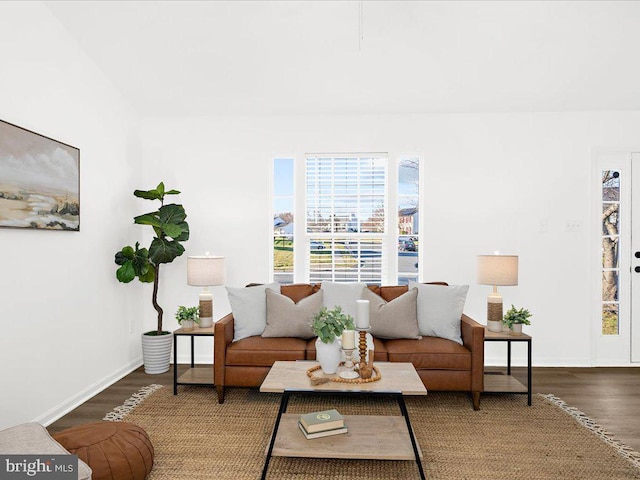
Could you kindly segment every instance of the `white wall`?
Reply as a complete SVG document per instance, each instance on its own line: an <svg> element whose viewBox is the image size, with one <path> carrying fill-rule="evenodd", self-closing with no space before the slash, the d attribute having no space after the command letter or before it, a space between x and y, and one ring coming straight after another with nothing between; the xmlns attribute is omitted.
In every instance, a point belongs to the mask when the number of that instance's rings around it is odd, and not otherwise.
<svg viewBox="0 0 640 480"><path fill-rule="evenodd" d="M471 284L465 312L485 324L486 296L492 288L475 284L476 255L498 251L520 255L519 287L501 287L506 307L511 303L531 309L533 326L524 329L534 335L534 365L586 366L591 364L592 330L590 257L593 220L590 216L592 148L639 145L640 112L595 113L483 114L471 115L243 117L144 120L142 132L145 183L152 185L162 178L170 187L180 189L191 227L191 240L186 244L187 254L202 254L205 250L227 257L227 284L236 286L268 280L270 209L268 193L270 159L276 155L323 151L387 151L391 154L417 153L424 156L426 168L425 227L426 256L420 260L426 280L444 280L452 284ZM162 301L170 311L180 304L196 304L198 290L185 284L186 259L182 258L164 271ZM215 292L216 318L230 311L223 288L218 286ZM504 360L505 345L487 347L487 364L501 364ZM566 220L583 222L582 232L566 232ZM524 352L514 347L516 364L524 361ZM547 222L548 232L540 232L540 222ZM210 346L203 346L204 357L210 358ZM146 306L145 318L152 316L151 306Z"/></svg>
<svg viewBox="0 0 640 480"><path fill-rule="evenodd" d="M132 192L141 174L136 118L115 91L42 4L38 2L0 2L0 118L80 148L81 198L81 232L73 232L0 229L0 362L1 366L0 428L26 421L37 420L48 423L140 364L141 289L119 284L115 278L114 253L135 234L131 219L135 206Z"/></svg>

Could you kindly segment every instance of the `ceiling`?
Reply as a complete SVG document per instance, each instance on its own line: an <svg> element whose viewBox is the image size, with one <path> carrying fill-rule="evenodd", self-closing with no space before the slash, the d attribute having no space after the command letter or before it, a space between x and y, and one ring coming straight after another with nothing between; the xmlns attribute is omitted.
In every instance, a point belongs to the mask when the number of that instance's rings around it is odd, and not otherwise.
<svg viewBox="0 0 640 480"><path fill-rule="evenodd" d="M540 2L296 1L197 1L61 2L53 1L44 3L141 116L188 116L242 114L322 114L562 111L605 110L640 110L640 2Z"/></svg>

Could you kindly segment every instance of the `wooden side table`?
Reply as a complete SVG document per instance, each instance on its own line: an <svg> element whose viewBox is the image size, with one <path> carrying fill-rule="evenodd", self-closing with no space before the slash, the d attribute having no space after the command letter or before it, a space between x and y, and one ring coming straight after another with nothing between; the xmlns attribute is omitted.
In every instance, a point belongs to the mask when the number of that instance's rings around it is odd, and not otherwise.
<svg viewBox="0 0 640 480"><path fill-rule="evenodd" d="M173 332L174 337L174 395L177 395L177 389L178 385L190 385L214 387L214 372L213 365L205 367L195 367L194 354L194 341L195 337L214 337L214 326L205 328L195 327L191 330L187 331L183 328L178 329ZM178 378L178 365L177 361L178 349L178 337L185 336L190 337L191 359L191 363L190 368Z"/></svg>
<svg viewBox="0 0 640 480"><path fill-rule="evenodd" d="M507 375L493 374L485 371L484 378L484 392L489 393L506 393L527 394L528 400L528 405L531 406L532 400L532 337L526 334L516 335L506 332L491 332L485 326L485 342L507 342ZM511 342L527 342L527 385L522 384L521 382L511 375Z"/></svg>

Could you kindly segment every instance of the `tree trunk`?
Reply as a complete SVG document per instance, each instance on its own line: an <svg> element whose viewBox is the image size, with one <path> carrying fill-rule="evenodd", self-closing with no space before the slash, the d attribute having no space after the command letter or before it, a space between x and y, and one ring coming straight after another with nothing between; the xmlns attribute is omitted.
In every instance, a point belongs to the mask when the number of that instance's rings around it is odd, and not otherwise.
<svg viewBox="0 0 640 480"><path fill-rule="evenodd" d="M154 307L157 312L158 316L157 325L157 335L161 335L162 331L163 319L163 310L157 302L157 298L159 277L159 272L160 264L155 266L155 271L153 288L152 301Z"/></svg>

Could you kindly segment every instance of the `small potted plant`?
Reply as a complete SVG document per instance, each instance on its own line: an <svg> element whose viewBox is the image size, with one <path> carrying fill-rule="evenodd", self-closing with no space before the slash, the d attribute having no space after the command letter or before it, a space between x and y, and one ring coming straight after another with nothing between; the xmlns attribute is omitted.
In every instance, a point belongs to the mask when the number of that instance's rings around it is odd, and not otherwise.
<svg viewBox="0 0 640 480"><path fill-rule="evenodd" d="M175 316L176 319L183 329L187 331L193 330L194 326L194 323L199 323L199 306L187 307L183 306L179 306Z"/></svg>
<svg viewBox="0 0 640 480"><path fill-rule="evenodd" d="M355 328L353 317L343 312L341 306L336 306L333 310L329 310L324 306L313 318L312 327L314 334L318 337L316 341L316 358L321 365L322 369L325 374L335 374L341 360L341 352L340 337L344 329L352 330Z"/></svg>
<svg viewBox="0 0 640 480"><path fill-rule="evenodd" d="M530 325L530 321L528 319L533 316L528 310L523 308L517 309L511 304L511 307L506 313L503 318L503 323L511 330L513 334L518 335L522 335L522 325Z"/></svg>

